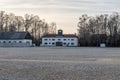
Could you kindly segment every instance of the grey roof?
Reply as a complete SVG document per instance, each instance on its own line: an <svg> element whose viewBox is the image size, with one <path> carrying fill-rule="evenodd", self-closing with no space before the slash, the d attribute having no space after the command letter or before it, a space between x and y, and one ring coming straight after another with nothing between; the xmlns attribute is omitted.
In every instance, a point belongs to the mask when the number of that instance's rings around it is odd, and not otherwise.
<svg viewBox="0 0 120 80"><path fill-rule="evenodd" d="M0 39L2 40L6 40L11 39L9 40L18 39L29 39L31 37L29 33L27 32L0 32Z"/></svg>

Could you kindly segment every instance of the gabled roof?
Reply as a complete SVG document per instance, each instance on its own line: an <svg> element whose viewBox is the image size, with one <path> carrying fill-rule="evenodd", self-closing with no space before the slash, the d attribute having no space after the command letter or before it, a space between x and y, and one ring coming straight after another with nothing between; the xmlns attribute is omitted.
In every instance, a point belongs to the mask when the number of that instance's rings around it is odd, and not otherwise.
<svg viewBox="0 0 120 80"><path fill-rule="evenodd" d="M72 34L65 34L61 36L59 36L56 34L47 34L42 37L78 37L76 35Z"/></svg>
<svg viewBox="0 0 120 80"><path fill-rule="evenodd" d="M29 33L27 32L0 32L0 39L3 40L8 40L11 39L9 40L22 39L31 39L31 37Z"/></svg>

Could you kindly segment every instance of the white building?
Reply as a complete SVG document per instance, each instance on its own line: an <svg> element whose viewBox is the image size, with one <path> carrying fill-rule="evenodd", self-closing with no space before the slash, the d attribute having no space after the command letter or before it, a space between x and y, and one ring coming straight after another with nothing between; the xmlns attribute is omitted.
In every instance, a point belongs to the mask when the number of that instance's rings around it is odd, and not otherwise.
<svg viewBox="0 0 120 80"><path fill-rule="evenodd" d="M76 35L72 34L63 34L63 31L62 30L58 30L58 34L48 34L42 37L42 42L41 46L72 46L70 47L74 46L78 46L78 37Z"/></svg>
<svg viewBox="0 0 120 80"><path fill-rule="evenodd" d="M32 40L30 34L27 32L0 32L0 47L27 47L32 46Z"/></svg>

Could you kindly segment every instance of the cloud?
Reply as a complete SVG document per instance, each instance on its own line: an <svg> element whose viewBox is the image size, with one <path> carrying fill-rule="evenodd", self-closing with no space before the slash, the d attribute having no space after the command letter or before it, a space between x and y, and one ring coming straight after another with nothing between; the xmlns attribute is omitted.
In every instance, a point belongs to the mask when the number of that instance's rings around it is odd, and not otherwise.
<svg viewBox="0 0 120 80"><path fill-rule="evenodd" d="M58 12L63 10L63 12L72 12L70 11L74 12L73 11L77 13L80 12L86 12L86 9L88 13L94 11L92 12L99 11L101 12L102 10L105 11L106 9L106 12L113 10L119 10L120 4L119 6L120 1L118 0L113 0L115 1L111 0L9 0L5 1L1 0L0 1L1 8L24 8L22 9L27 8L33 8L33 9L35 8L40 9L46 11L46 10L49 11L53 11Z"/></svg>
<svg viewBox="0 0 120 80"><path fill-rule="evenodd" d="M77 13L82 12L86 12L87 9L87 13L92 12L93 10L93 12L101 10L105 11L106 8L106 11L116 9L118 10L120 1L118 0L113 0L115 1L111 0L8 0L6 1L0 0L1 8L23 8L23 9L27 8L31 8L36 9L34 8L41 9L43 11L51 11L58 12L62 11L66 13L67 11L68 13L72 11L72 12Z"/></svg>
<svg viewBox="0 0 120 80"><path fill-rule="evenodd" d="M6 11L15 13L20 15L20 14L22 15L26 13L32 14L36 14L43 18L44 18L49 21L53 21L57 22L58 25L61 26L59 25L66 27L66 26L70 26L71 28L77 24L75 21L77 21L77 18L75 18L80 16L80 15L85 13L86 14L94 15L104 13L111 13L116 11L118 12L120 11L119 7L120 9L120 0L0 0L0 10L4 10Z"/></svg>

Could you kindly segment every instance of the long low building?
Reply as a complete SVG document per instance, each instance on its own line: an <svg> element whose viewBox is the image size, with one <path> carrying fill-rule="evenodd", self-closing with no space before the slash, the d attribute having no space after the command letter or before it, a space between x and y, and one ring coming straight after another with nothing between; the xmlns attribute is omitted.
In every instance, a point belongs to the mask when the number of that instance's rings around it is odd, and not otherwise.
<svg viewBox="0 0 120 80"><path fill-rule="evenodd" d="M58 34L48 34L43 36L42 38L42 42L41 46L67 46L69 47L72 46L70 47L74 46L78 46L78 37L76 35L72 34L63 34L63 31L62 30L58 30Z"/></svg>
<svg viewBox="0 0 120 80"><path fill-rule="evenodd" d="M0 32L0 47L27 47L32 46L32 40L31 35L27 32Z"/></svg>

